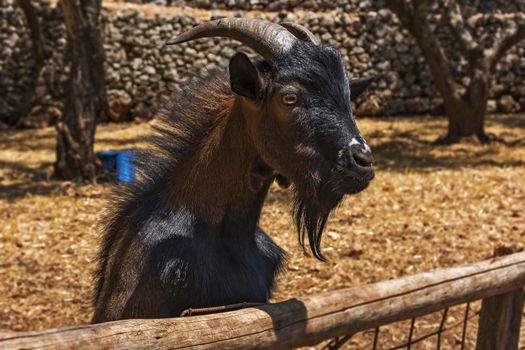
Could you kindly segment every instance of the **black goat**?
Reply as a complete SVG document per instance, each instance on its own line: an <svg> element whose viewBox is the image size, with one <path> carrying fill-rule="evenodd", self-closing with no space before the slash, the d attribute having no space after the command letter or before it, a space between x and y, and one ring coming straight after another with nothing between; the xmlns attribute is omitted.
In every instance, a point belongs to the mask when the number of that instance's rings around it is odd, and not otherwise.
<svg viewBox="0 0 525 350"><path fill-rule="evenodd" d="M186 88L186 92L165 108L150 150L139 167L141 173L139 182L122 189L107 225L100 253L93 322L130 318L147 318L177 316L185 309L223 305L244 302L267 302L276 276L283 262L283 252L257 224L270 185L276 179L282 183L292 182L295 195L294 215L302 244L307 234L313 254L321 260L320 243L326 219L345 194L357 193L367 187L374 174L371 165L371 151L359 132L351 112L351 102L369 83L368 79L349 81L341 55L333 48L319 44L316 38L304 27L294 24L280 25L260 20L227 18L202 24L170 42L178 43L202 37L219 36L231 37L245 43L265 58L254 65L245 54L238 53L230 59L229 78L221 74L208 78L206 83Z"/></svg>

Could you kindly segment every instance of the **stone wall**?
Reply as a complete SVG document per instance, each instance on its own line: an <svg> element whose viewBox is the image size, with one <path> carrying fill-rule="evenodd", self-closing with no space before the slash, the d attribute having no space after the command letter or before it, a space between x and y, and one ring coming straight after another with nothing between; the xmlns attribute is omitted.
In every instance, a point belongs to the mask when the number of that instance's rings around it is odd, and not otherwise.
<svg viewBox="0 0 525 350"><path fill-rule="evenodd" d="M172 7L107 3L102 16L102 30L107 59L107 83L114 119L149 118L154 111L160 97L184 86L184 82L193 75L202 75L214 68L226 69L228 60L237 50L250 51L238 43L227 39L202 39L196 42L167 47L162 45L166 40L203 21L224 16L262 17L273 21L292 20L306 25L325 42L340 49L344 56L352 77L373 75L377 77L366 98L357 103L358 112L367 115L383 115L439 112L441 101L434 88L431 77L418 48L408 34L400 29L396 19L389 11L384 9L348 12L337 10L326 12L296 11L288 13L283 11L277 12L238 11L193 9L186 7ZM0 104L0 121L15 113L18 101L30 82L33 63L31 44L23 15L14 0L0 0ZM40 80L37 102L31 113L32 118L40 121L41 116L59 117L63 87L69 69L64 64L65 39L60 9L39 0L38 9L50 54ZM491 111L514 112L525 111L525 44L511 50L497 69L497 79L493 87L489 107ZM474 26L478 35L494 32L501 24L493 18L494 14L480 15ZM453 55L457 50L445 27L437 26L438 33L447 43L447 51ZM454 69L459 82L466 84L465 67L459 62Z"/></svg>
<svg viewBox="0 0 525 350"><path fill-rule="evenodd" d="M227 9L249 11L257 10L262 11L294 11L298 10L315 11L322 11L339 10L347 12L378 10L385 7L385 0L217 0L213 1L205 0L128 0L129 2L142 3L152 3L160 5L168 4L198 8L209 9ZM510 12L525 11L525 0L458 0L463 8L469 8L478 12L488 13L499 12ZM434 6L439 1L433 1Z"/></svg>

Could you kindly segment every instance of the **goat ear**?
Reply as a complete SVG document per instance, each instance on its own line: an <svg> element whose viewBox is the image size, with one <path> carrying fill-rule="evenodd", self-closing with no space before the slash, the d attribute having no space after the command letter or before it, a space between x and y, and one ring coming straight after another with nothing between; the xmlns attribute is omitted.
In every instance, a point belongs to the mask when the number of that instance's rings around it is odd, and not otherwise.
<svg viewBox="0 0 525 350"><path fill-rule="evenodd" d="M256 100L260 93L261 87L261 83L257 69L250 60L244 53L236 53L230 60L229 64L230 84L233 92L241 96L247 97L253 100Z"/></svg>
<svg viewBox="0 0 525 350"><path fill-rule="evenodd" d="M364 91L370 84L375 78L376 77L365 77L367 78L362 78L350 80L349 82L351 94L351 101L353 101L360 95L364 92Z"/></svg>

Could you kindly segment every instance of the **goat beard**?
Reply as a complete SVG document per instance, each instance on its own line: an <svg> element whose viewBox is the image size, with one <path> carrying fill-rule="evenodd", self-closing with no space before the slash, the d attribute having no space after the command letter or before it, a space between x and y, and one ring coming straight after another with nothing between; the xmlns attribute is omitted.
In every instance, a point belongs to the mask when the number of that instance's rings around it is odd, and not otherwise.
<svg viewBox="0 0 525 350"><path fill-rule="evenodd" d="M321 242L324 229L327 221L330 215L339 204L344 195L336 191L327 183L321 183L316 186L311 183L304 188L294 186L295 191L293 213L294 220L298 233L299 242L305 251L305 236L307 236L310 248L314 256L321 261L327 261L321 251Z"/></svg>

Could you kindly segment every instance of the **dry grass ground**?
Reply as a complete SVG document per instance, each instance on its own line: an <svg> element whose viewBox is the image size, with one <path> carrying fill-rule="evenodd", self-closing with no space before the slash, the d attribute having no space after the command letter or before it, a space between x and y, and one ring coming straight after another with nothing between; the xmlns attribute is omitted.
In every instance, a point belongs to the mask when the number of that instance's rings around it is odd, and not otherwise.
<svg viewBox="0 0 525 350"><path fill-rule="evenodd" d="M520 248L525 243L525 115L490 117L487 130L516 143L512 147L501 144L480 145L434 146L430 144L445 127L445 120L433 118L364 119L358 122L375 153L377 176L369 189L359 195L348 197L329 222L323 244L329 263L321 263L301 252L290 218L290 192L273 187L265 205L261 224L289 253L289 266L279 279L274 301L349 286L355 286L423 271L477 261L491 256L494 247L503 244ZM19 131L0 130L0 325L0 329L19 331L44 329L88 322L91 314L90 299L95 254L97 249L98 221L110 189L109 185L81 185L50 180L54 151L54 129ZM98 127L97 150L135 147L138 137L149 130L146 124L105 125ZM406 322L383 329L379 341L379 349L401 343L406 338L408 326ZM422 334L435 328L438 314L421 319L417 324L417 333ZM349 343L348 348L362 348L371 338L371 333L363 333ZM459 344L460 331L445 334L444 348L453 348ZM467 348L471 348L475 338L475 322L471 322ZM436 342L434 338L413 348L427 349ZM452 313L449 324L461 321L460 311Z"/></svg>

